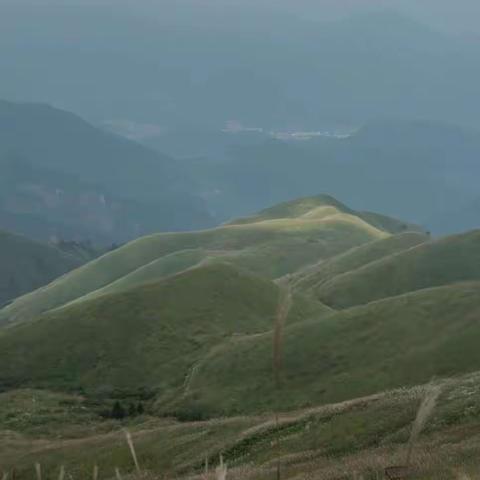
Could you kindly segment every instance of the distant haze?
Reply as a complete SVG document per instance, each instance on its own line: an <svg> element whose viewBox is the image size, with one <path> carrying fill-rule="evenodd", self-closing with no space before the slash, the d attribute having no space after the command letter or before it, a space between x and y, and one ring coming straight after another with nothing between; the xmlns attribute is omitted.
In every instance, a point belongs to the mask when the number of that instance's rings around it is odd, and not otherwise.
<svg viewBox="0 0 480 480"><path fill-rule="evenodd" d="M150 125L159 130L203 126L218 131L231 119L250 127L307 131L339 126L356 127L378 117L395 116L430 119L480 127L477 109L471 100L476 97L480 78L480 28L475 20L480 16L480 2L470 0L322 0L0 0L0 99L44 102L79 113L94 122Z"/></svg>
<svg viewBox="0 0 480 480"><path fill-rule="evenodd" d="M454 32L480 34L480 2L475 0L319 0L0 0L0 5L56 5L60 6L77 5L106 5L118 8L128 7L132 10L154 13L178 15L185 7L195 10L210 7L224 9L225 13L232 6L246 8L265 9L280 12L294 13L298 16L311 20L321 21L334 19L357 12L379 9L394 9L410 15L421 21L429 24L434 27Z"/></svg>
<svg viewBox="0 0 480 480"><path fill-rule="evenodd" d="M480 0L249 0L0 0L0 99L9 100L0 111L0 146L5 152L3 177L7 222L18 209L18 197L25 204L24 184L43 175L44 181L36 190L59 201L57 190L69 191L72 198L94 198L82 212L106 212L97 223L118 242L143 232L177 228L195 228L252 212L285 199L327 192L361 208L409 219L441 233L478 226L480 199L478 189L480 146L478 103L480 79ZM108 141L93 149L90 128L77 119L70 129L63 113L38 106L39 101L74 112L96 125L145 144L149 150ZM80 238L90 231L104 242L110 241L90 220L70 233ZM43 217L33 226L27 221L25 227L45 236L51 232L51 217ZM76 217L68 207L86 202L64 201L53 223ZM152 152L151 148L191 162L181 164ZM165 170L153 172L148 162L165 164ZM82 125L85 137L68 137ZM158 205L168 207L159 225ZM19 171L11 168L19 157L25 166ZM52 167L65 170L54 177L47 172ZM36 213L31 194L28 214ZM104 138L104 131L94 131L94 138ZM27 107L9 102L35 102ZM81 172L86 186L75 181ZM347 132L358 134L339 140Z"/></svg>
<svg viewBox="0 0 480 480"><path fill-rule="evenodd" d="M299 14L311 19L313 15L316 20L327 18L337 17L357 11L381 8L390 8L399 10L433 26L459 32L473 32L480 33L480 24L478 20L480 13L480 2L476 0L460 0L456 1L448 0L294 0L274 0L265 0L261 3L280 5L290 11L295 11Z"/></svg>

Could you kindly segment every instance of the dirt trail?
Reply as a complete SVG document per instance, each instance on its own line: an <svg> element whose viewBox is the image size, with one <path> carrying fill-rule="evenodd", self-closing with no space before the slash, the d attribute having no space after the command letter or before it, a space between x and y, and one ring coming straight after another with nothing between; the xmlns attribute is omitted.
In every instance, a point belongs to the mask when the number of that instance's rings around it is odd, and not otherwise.
<svg viewBox="0 0 480 480"><path fill-rule="evenodd" d="M232 343L239 342L248 341L252 339L257 338L270 334L273 331L269 330L269 331L262 332L254 334L240 334L231 336L226 340L218 344L213 346L207 354L193 364L185 378L183 393L184 397L189 393L193 379L196 374L201 367L218 353L230 347Z"/></svg>

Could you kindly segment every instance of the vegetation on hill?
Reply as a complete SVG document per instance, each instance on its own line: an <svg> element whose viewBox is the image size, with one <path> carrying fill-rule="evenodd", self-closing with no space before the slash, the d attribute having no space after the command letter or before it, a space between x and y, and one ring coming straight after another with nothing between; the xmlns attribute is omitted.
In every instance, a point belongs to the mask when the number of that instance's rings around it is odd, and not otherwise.
<svg viewBox="0 0 480 480"><path fill-rule="evenodd" d="M279 204L261 211L255 215L234 220L228 223L230 225L250 223L255 223L261 221L285 218L296 218L304 216L311 218L321 218L329 215L333 215L339 212L348 213L353 213L355 212L334 198L328 195L319 195L285 202Z"/></svg>
<svg viewBox="0 0 480 480"><path fill-rule="evenodd" d="M130 429L141 470L147 477L190 478L205 474L205 462L207 458L211 479L221 453L229 468L228 478L260 480L275 477L280 464L281 478L313 477L321 480L352 479L361 474L366 478L382 476L387 467L404 464L407 451L407 444L416 413L428 387L419 386L411 389L402 389L343 403L280 414L277 421L270 415L246 416L206 421L180 423L172 419L158 419L147 413L143 417L116 422L102 420L97 413L98 406L82 397L34 390L23 390L0 394L0 422L10 431L1 437L0 462L5 472L15 468L22 478L35 478L32 466L38 461L46 478L57 478L61 464L73 478L90 478L93 464L99 466L99 478L110 478L118 467L122 475L134 474L135 467L127 445L123 428ZM459 476L457 472L475 475L478 471L478 454L480 450L477 435L479 421L480 381L478 373L441 382L441 394L435 409L414 449L412 461L415 472L425 480L455 480L471 477Z"/></svg>
<svg viewBox="0 0 480 480"><path fill-rule="evenodd" d="M334 308L346 308L405 293L431 287L451 284L457 282L480 279L480 229L463 234L447 237L421 244L413 248L389 256L338 276L325 283L314 290L316 297Z"/></svg>
<svg viewBox="0 0 480 480"><path fill-rule="evenodd" d="M178 273L206 262L217 255L216 252L211 252L200 249L185 249L165 255L142 266L128 274L99 289L77 299L77 301L85 301L107 294L123 292L140 285L158 280ZM225 254L218 253L218 257L222 260Z"/></svg>
<svg viewBox="0 0 480 480"><path fill-rule="evenodd" d="M367 223L379 229L393 234L408 231L422 231L420 227L394 218L371 212L361 212L353 210L330 195L317 195L284 202L261 211L257 214L249 217L240 218L227 223L229 225L252 223L269 220L292 218L301 218L313 220L327 219L342 214L355 216L363 220Z"/></svg>
<svg viewBox="0 0 480 480"><path fill-rule="evenodd" d="M3 308L0 319L11 322L0 329L0 417L0 427L14 433L0 434L0 463L10 466L41 461L50 475L68 456L71 471L80 476L94 460L104 469L116 467L128 472L130 461L125 444L114 432L121 426L133 428L142 466L149 470L163 469L175 476L199 473L206 456L212 463L221 452L240 477L246 464L253 461L261 470L251 470L253 480L272 474L277 460L292 477L312 470L345 473L335 462L325 466L325 457L354 463L354 470L370 474L406 457L405 446L422 390L414 387L439 377L445 391L430 427L438 439L460 428L474 428L480 417L474 405L478 396L478 375L450 381L445 379L480 370L478 314L480 310L479 281L475 268L479 241L478 232L436 240L418 231L403 231L402 222L369 214L359 214L328 197L322 196L283 204L251 217L212 230L148 236L116 249ZM344 307L344 297L367 304L335 311L318 300L325 288L350 278L353 286L335 291L336 307ZM359 297L365 277L383 298ZM362 453L368 466L355 464L356 455ZM438 470L424 466L434 477ZM60 445L53 438L66 436Z"/></svg>
<svg viewBox="0 0 480 480"><path fill-rule="evenodd" d="M0 306L20 296L37 289L49 283L56 278L81 265L84 260L79 256L66 253L52 246L32 241L22 236L0 230Z"/></svg>
<svg viewBox="0 0 480 480"><path fill-rule="evenodd" d="M371 225L354 213L346 213L336 208L332 211L329 206L329 214L317 216L302 209L298 217L264 219L254 222L226 225L213 229L195 232L159 234L141 238L105 255L74 271L43 289L21 298L0 312L0 323L29 320L42 313L61 306L104 288L112 292L143 280L153 280L190 266L209 257L209 261L216 261L215 257L269 278L277 278L295 271L321 259L327 259L370 241L388 237L391 233ZM325 203L324 196L306 200L299 200L300 205L307 201L314 213Z"/></svg>
<svg viewBox="0 0 480 480"><path fill-rule="evenodd" d="M480 11L479 0L361 0L159 0L0 0L0 96L15 100L0 101L0 480L402 480L479 480L480 469L480 234L479 225L480 131L477 96L480 77L478 19L462 10ZM88 118L45 104L18 101L38 98L71 109ZM164 147L182 160L162 154Z"/></svg>
<svg viewBox="0 0 480 480"><path fill-rule="evenodd" d="M188 388L190 374L195 370L198 362L218 348L242 341L245 336L260 334L271 329L279 298L279 287L273 282L239 270L224 263L198 267L160 281L146 284L118 294L105 295L93 300L81 302L53 311L34 321L0 330L0 385L4 388L23 386L47 387L54 390L84 390L90 393L114 396L116 392L138 393L143 389L154 392L158 399L165 403L183 395ZM292 323L323 315L330 311L317 302L300 297L296 298L290 317Z"/></svg>
<svg viewBox="0 0 480 480"><path fill-rule="evenodd" d="M213 355L197 370L191 380L190 398L182 399L190 405L201 405L209 409L215 409L218 415L298 408L346 400L399 387L427 382L433 377L444 377L480 370L480 360L477 346L480 338L480 326L477 319L480 308L479 283L467 283L457 285L428 289L380 301L288 326L284 331L283 386L280 393L276 390L272 376L272 334L267 335L236 344Z"/></svg>
<svg viewBox="0 0 480 480"><path fill-rule="evenodd" d="M396 253L412 248L429 240L429 238L426 234L414 232L408 232L406 233L398 234L353 248L344 253L325 261L320 262L296 274L293 282L296 289L303 291L315 291L324 283L342 274L353 271L372 262Z"/></svg>

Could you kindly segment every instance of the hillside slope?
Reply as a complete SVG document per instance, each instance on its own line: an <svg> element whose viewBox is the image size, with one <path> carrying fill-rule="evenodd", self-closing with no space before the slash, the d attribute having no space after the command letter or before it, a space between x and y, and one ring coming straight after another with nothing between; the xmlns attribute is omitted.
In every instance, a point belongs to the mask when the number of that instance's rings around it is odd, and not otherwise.
<svg viewBox="0 0 480 480"><path fill-rule="evenodd" d="M425 383L433 377L449 376L479 370L478 343L480 339L480 298L478 294L480 286L478 282L430 289L380 301L333 314L319 320L308 321L289 326L284 332L282 385L280 390L275 388L272 372L272 335L252 339L219 352L201 366L191 380L190 398L182 401L215 410L219 415L305 407L350 399L397 387Z"/></svg>
<svg viewBox="0 0 480 480"><path fill-rule="evenodd" d="M35 242L22 236L0 231L0 305L44 285L79 266L83 263L80 258L63 252L55 247Z"/></svg>
<svg viewBox="0 0 480 480"><path fill-rule="evenodd" d="M193 181L175 160L127 139L100 130L72 113L41 104L19 103L0 101L0 220L0 224L43 239L55 235L68 235L70 239L84 239L88 235L94 240L106 242L121 241L157 231L190 229L211 226L212 221L201 199L192 192Z"/></svg>
<svg viewBox="0 0 480 480"><path fill-rule="evenodd" d="M302 291L313 290L318 289L320 285L340 275L357 269L372 262L388 256L411 248L428 241L429 236L425 234L417 232L406 232L368 243L354 248L342 254L320 263L312 266L304 271L300 272L294 276L293 281L295 288Z"/></svg>
<svg viewBox="0 0 480 480"><path fill-rule="evenodd" d="M257 479L273 478L280 463L282 478L310 478L314 471L316 478L327 479L352 478L361 474L382 478L384 468L404 463L411 426L428 386L422 385L356 399L352 401L300 410L274 416L270 414L187 422L149 416L137 418L132 424L127 420L141 466L157 477L167 470L173 478L186 479L202 475L206 457L213 466L222 454L229 467L229 478L244 479L248 467L248 478ZM31 477L32 464L42 464L42 474L47 478L57 478L59 458L68 463L68 470L80 478L88 478L91 474L93 458L100 471L112 471L112 464L127 475L135 475L135 467L125 441L124 422L107 422L99 417L95 404L81 396L27 389L0 394L0 423L10 431L1 439L0 460L5 471L15 468L20 478ZM454 480L456 471L478 472L478 444L480 377L478 373L441 382L442 391L433 415L415 448L414 462L421 480ZM271 448L280 431L282 439L277 448ZM106 424L113 430L105 433ZM452 477L444 474L452 470Z"/></svg>
<svg viewBox="0 0 480 480"><path fill-rule="evenodd" d="M279 204L261 211L258 214L233 220L227 223L227 225L238 225L250 223L256 223L261 221L290 218L298 218L316 220L331 218L339 214L356 216L367 223L377 228L393 234L408 231L413 231L422 232L421 228L415 225L390 217L372 212L355 211L333 197L329 195L316 195L283 202Z"/></svg>
<svg viewBox="0 0 480 480"><path fill-rule="evenodd" d="M0 323L30 320L41 313L66 304L105 287L111 292L116 290L109 287L114 281L119 286L145 280L155 280L169 273L160 266L167 261L164 257L187 250L203 250L181 267L190 267L212 252L222 256L222 261L226 261L263 276L277 278L323 259L329 258L370 241L388 237L390 233L366 222L353 212L348 214L331 204L328 215L315 216L303 211L300 216L287 218L260 219L255 222L225 225L214 229L195 232L161 234L145 237L130 243L78 269L47 287L21 298L0 312ZM317 213L318 205L325 208L325 197L320 196L308 200L312 212ZM179 271L177 263L172 272ZM303 203L306 199L300 199L297 203Z"/></svg>
<svg viewBox="0 0 480 480"><path fill-rule="evenodd" d="M335 308L345 308L421 289L450 284L456 282L480 279L480 229L463 234L447 237L421 244L408 250L387 257L336 277L313 290L316 296L327 304Z"/></svg>
<svg viewBox="0 0 480 480"><path fill-rule="evenodd" d="M229 265L218 264L199 267L157 282L149 283L125 292L75 304L49 313L35 321L0 330L0 386L10 388L14 386L27 386L48 387L55 390L70 389L84 389L91 393L113 394L116 390L135 394L142 388L153 392L165 402L183 393L190 373L199 360L223 343L268 331L272 328L280 296L280 289L274 282L240 271ZM329 310L316 302L296 296L288 321L292 323L326 314Z"/></svg>

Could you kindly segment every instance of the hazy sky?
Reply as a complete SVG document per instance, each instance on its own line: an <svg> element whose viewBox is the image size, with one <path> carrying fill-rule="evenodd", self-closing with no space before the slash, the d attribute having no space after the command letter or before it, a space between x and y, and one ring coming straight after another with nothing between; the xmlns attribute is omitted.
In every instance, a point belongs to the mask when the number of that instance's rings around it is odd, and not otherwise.
<svg viewBox="0 0 480 480"><path fill-rule="evenodd" d="M340 15L351 10L365 10L371 8L393 8L404 12L438 27L456 31L480 33L480 0L474 0L299 0L304 9L308 9L316 15L322 16L322 9L318 5L323 5L326 13ZM291 6L296 3L286 0L280 0L281 3Z"/></svg>
<svg viewBox="0 0 480 480"><path fill-rule="evenodd" d="M119 8L119 5L127 5L133 10L158 14L169 14L191 8L193 13L196 9L202 9L206 6L216 6L225 11L233 5L242 6L248 5L257 8L261 7L279 12L284 11L315 20L327 20L360 11L366 11L379 8L392 8L401 11L438 28L447 29L455 32L480 34L480 0L0 0L0 6L8 4L29 4L40 5L55 4L64 6L69 4L82 5L110 5L114 8Z"/></svg>

